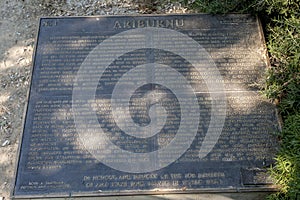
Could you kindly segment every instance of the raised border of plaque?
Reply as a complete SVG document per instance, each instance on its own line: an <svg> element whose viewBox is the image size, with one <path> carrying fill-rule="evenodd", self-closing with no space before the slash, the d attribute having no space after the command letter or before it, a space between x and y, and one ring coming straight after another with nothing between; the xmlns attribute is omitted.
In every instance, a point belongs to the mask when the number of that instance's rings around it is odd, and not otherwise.
<svg viewBox="0 0 300 200"><path fill-rule="evenodd" d="M250 15L228 15L188 14L184 15L103 16L83 17L51 17L41 18L34 57L31 82L24 120L24 128L19 149L18 163L12 197L14 199L114 196L125 195L196 195L200 193L269 192L276 189L269 177L266 169L271 165L278 146L276 137L270 133L280 130L280 121L275 106L260 95L258 85L263 82L264 72L269 64L261 25L258 18ZM140 130L124 119L127 112L134 124L139 124ZM201 60L188 52L200 52ZM197 128L195 134L191 133L195 124ZM127 102L129 109L122 110ZM198 108L200 112L190 112ZM129 134L129 130L139 130ZM128 96L128 102L122 99ZM192 90L192 95L188 94Z"/></svg>

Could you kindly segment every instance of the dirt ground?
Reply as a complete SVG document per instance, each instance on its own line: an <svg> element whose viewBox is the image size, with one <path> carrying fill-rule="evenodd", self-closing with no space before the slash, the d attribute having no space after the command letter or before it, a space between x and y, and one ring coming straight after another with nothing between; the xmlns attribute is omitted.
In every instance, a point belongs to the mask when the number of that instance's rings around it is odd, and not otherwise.
<svg viewBox="0 0 300 200"><path fill-rule="evenodd" d="M20 143L20 137L22 130L22 122L24 113L24 109L27 99L27 93L30 83L30 73L32 65L32 56L34 49L39 17L44 16L64 16L107 15L120 15L133 14L156 13L184 13L188 11L179 4L176 4L166 1L164 5L159 5L159 1L147 0L103 0L99 1L91 0L45 0L41 1L37 0L0 0L0 200L5 199L9 199L11 189L14 183L13 178L17 160L17 150Z"/></svg>

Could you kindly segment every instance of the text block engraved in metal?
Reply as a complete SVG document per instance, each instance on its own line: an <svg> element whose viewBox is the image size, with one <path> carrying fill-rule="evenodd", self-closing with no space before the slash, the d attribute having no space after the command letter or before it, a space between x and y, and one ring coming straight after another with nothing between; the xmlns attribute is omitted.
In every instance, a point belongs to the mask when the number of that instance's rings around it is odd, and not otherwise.
<svg viewBox="0 0 300 200"><path fill-rule="evenodd" d="M41 18L40 23L27 110L13 196L17 198L26 197L41 197L138 194L181 193L208 191L232 191L269 189L271 182L265 176L265 170L273 161L277 145L276 139L271 133L280 129L275 107L260 95L258 87L262 83L267 61L263 37L258 19L249 15L237 15L215 16L201 14L195 15L83 17ZM259 176L247 169L257 169Z"/></svg>

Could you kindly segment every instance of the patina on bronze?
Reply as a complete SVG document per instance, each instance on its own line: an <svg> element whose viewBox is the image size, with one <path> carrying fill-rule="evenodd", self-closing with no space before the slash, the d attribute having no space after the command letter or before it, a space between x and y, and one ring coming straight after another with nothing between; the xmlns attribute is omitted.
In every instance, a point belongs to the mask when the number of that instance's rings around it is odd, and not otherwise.
<svg viewBox="0 0 300 200"><path fill-rule="evenodd" d="M280 126L275 106L259 95L259 86L262 82L268 63L261 27L258 18L248 15L238 15L214 16L203 14L190 15L81 17L41 18L40 23L33 67L31 83L14 189L12 196L16 198L47 197L106 196L120 195L215 192L260 191L271 191L273 186L265 170L273 161L277 145L276 138L269 133L280 130ZM195 112L186 120L194 123L193 114L200 119L195 137L186 139L191 141L189 148L173 162L162 167L156 167L154 171L117 170L109 166L109 159L120 159L121 164L126 157L108 157L114 153L102 151L106 162L101 161L101 151L95 157L93 140L88 140L90 144L81 140L76 121L76 104L91 105L99 124L105 135L116 147L132 154L146 154L162 150L175 140L183 119L181 102L170 88L155 82L159 80L149 63L157 63L161 68L161 73L167 75L166 65L179 73L185 78L179 80L174 74L174 86L177 81L185 79L193 90L193 94L197 99L198 105L189 105ZM195 70L194 63L180 55L165 49L147 48L138 48L118 56L121 44L104 50L117 56L98 77L99 72L94 70L86 70L91 79L85 83L80 82L78 72L81 66L87 63L92 66L99 66L99 60L110 59L100 55L93 60L90 54L99 45L111 38L117 44L115 35L135 29L154 30L153 28L164 30L171 30L198 43L209 59L217 70L199 72ZM137 137L128 134L119 127L113 115L111 100L115 86L123 76L125 94L128 86L139 84L139 75L144 69L148 83L140 86L131 94L129 104L130 118L139 126L144 127L151 123L151 106L160 105L155 113L158 117L162 114L166 115L165 122L157 133L148 137ZM210 141L207 134L211 122L218 113L211 114L213 109L218 110L225 120L219 135L210 149L199 155L202 146ZM98 80L93 102L85 98L74 100L74 89L85 91L92 90L91 82ZM214 95L221 91L226 101L222 105L212 104ZM183 40L171 37L166 39L170 48L179 44ZM192 47L183 44L178 52L190 52ZM136 47L135 35L131 35L127 44ZM223 90L212 90L208 84L224 86ZM125 80L128 72L137 73L134 79ZM90 111L82 109L79 114L89 117ZM95 125L86 123L86 131L92 130ZM216 79L214 72L218 73L220 78ZM160 107L164 109L164 113L159 112ZM141 66L140 71L133 71Z"/></svg>

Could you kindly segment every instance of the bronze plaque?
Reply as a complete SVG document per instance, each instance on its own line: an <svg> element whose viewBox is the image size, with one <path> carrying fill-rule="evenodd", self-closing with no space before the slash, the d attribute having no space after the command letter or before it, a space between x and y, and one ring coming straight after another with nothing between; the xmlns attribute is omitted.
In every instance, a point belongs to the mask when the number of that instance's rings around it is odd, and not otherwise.
<svg viewBox="0 0 300 200"><path fill-rule="evenodd" d="M204 14L188 15L120 16L43 18L40 22L27 109L13 194L14 198L35 197L60 197L143 194L182 193L255 190L259 191L269 189L271 185L265 170L273 161L277 145L276 139L271 133L280 129L276 108L259 94L259 85L263 83L263 77L268 63L261 26L258 19L249 15L237 15L215 16Z"/></svg>

